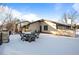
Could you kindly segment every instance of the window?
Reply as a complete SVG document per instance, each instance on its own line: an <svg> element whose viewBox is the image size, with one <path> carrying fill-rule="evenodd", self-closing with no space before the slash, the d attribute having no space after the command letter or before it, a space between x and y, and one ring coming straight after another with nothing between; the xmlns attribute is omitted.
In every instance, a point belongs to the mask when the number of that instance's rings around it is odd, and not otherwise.
<svg viewBox="0 0 79 59"><path fill-rule="evenodd" d="M44 30L48 30L48 26L46 25L44 25Z"/></svg>
<svg viewBox="0 0 79 59"><path fill-rule="evenodd" d="M56 25L57 29L71 29L71 27L69 26L58 24Z"/></svg>

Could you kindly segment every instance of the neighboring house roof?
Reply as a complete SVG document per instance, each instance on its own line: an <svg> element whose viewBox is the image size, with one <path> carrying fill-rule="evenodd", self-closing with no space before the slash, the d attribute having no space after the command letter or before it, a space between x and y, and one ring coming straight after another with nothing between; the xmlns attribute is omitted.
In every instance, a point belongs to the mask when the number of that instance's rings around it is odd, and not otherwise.
<svg viewBox="0 0 79 59"><path fill-rule="evenodd" d="M30 21L23 21L20 23L28 22Z"/></svg>
<svg viewBox="0 0 79 59"><path fill-rule="evenodd" d="M17 23L18 24L27 22L30 23L29 21L22 21Z"/></svg>
<svg viewBox="0 0 79 59"><path fill-rule="evenodd" d="M20 23L22 28L27 26L30 22L28 21L23 21L18 23L17 24L18 26Z"/></svg>

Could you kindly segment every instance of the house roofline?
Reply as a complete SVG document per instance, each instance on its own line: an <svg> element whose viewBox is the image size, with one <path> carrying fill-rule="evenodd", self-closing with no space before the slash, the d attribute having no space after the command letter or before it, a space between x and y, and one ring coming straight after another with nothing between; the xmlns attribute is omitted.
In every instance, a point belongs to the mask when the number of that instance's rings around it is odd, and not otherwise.
<svg viewBox="0 0 79 59"><path fill-rule="evenodd" d="M35 21L28 24L28 25L38 22L48 21L54 23L63 25L68 26L72 26L69 24L65 24L53 21L49 20L42 19Z"/></svg>

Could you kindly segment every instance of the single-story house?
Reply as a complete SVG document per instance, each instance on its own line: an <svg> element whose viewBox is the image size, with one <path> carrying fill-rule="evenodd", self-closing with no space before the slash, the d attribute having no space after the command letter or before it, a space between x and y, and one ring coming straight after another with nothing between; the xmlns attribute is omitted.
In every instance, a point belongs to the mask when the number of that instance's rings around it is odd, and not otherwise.
<svg viewBox="0 0 79 59"><path fill-rule="evenodd" d="M71 25L67 24L65 24L61 23L48 20L41 19L41 20L36 21L32 22L27 25L29 28L28 27L29 31L36 31L34 30L39 31L42 33L51 33L56 35L60 35L73 36L75 35L75 31L71 29Z"/></svg>

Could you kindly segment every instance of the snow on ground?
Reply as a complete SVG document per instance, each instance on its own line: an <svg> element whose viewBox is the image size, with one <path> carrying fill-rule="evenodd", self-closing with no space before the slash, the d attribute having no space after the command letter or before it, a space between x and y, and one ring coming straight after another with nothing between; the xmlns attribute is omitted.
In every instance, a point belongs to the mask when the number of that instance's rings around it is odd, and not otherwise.
<svg viewBox="0 0 79 59"><path fill-rule="evenodd" d="M32 56L32 54L36 55L40 54L39 55L43 54L41 55L45 54L46 55L52 55L53 54L57 55L62 54L79 54L79 37L73 38L75 37L69 37L61 36L57 36L49 34L43 34L41 33L39 38L35 40L37 41L33 42L30 43L26 41L23 41L21 40L19 35L18 34L14 35L11 35L10 38L10 42L8 43L6 43L0 46L0 54L3 55L3 54L8 55L27 55L31 54Z"/></svg>

